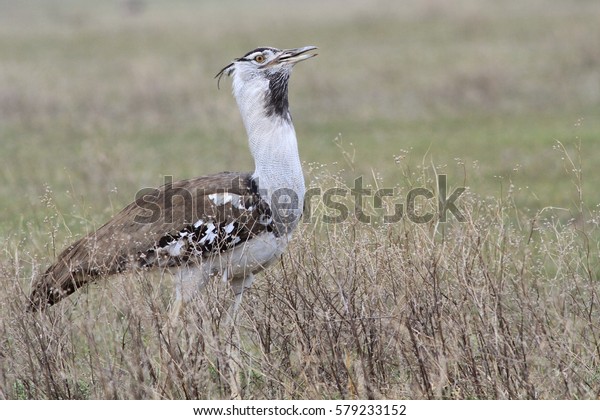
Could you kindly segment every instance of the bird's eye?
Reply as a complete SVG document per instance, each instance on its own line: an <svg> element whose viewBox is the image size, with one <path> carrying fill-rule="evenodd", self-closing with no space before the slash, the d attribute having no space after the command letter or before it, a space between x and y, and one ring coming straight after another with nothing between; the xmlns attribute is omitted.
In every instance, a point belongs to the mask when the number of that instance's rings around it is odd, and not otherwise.
<svg viewBox="0 0 600 420"><path fill-rule="evenodd" d="M256 56L254 60L258 63L262 63L266 60L265 59L264 55L260 55Z"/></svg>

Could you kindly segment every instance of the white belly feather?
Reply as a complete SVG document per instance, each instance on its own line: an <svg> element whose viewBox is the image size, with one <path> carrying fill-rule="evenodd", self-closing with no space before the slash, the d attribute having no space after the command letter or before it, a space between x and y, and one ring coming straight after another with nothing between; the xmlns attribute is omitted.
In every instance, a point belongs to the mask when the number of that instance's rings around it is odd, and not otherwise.
<svg viewBox="0 0 600 420"><path fill-rule="evenodd" d="M271 232L264 232L226 252L202 259L198 264L178 267L175 272L176 300L189 301L197 292L203 288L210 277L221 277L223 281L229 281L237 279L243 279L261 271L277 260L283 253L290 239L291 235L277 237Z"/></svg>

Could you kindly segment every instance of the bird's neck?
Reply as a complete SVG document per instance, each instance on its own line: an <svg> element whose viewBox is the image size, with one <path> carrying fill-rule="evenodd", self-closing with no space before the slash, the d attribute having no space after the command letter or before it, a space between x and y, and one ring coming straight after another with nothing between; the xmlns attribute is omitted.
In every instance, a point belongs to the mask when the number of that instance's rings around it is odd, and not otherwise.
<svg viewBox="0 0 600 420"><path fill-rule="evenodd" d="M236 97L248 136L250 149L255 162L255 169L253 177L257 183L261 197L271 206L272 210L279 208L285 208L284 213L290 217L289 225L293 228L297 223L302 212L305 189L304 178L298 151L296 135L294 127L286 105L283 115L279 113L269 115L264 96L252 91L245 95L238 91Z"/></svg>
<svg viewBox="0 0 600 420"><path fill-rule="evenodd" d="M258 182L260 189L264 191L269 201L275 192L284 193L287 188L297 195L301 206L305 190L304 179L297 146L295 131L291 121L282 121L277 124L273 124L269 127L265 127L265 131L260 130L249 135L250 149L255 161L255 171L253 176Z"/></svg>

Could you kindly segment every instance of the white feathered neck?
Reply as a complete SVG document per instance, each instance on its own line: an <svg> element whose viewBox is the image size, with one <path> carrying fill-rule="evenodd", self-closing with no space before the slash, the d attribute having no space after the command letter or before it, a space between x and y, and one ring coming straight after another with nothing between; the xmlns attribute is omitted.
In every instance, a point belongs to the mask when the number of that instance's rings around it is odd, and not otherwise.
<svg viewBox="0 0 600 420"><path fill-rule="evenodd" d="M277 203L271 201L273 196L277 191L283 195L290 190L297 196L297 204L293 203L293 212L298 219L302 212L305 189L304 178L298 151L296 135L291 118L286 111L287 117L274 114L270 115L267 109L267 94L269 87L269 81L258 77L252 81L238 79L234 73L233 84L233 94L237 101L248 136L250 149L255 162L255 169L253 177L257 181L260 193L263 199L273 208L277 207Z"/></svg>

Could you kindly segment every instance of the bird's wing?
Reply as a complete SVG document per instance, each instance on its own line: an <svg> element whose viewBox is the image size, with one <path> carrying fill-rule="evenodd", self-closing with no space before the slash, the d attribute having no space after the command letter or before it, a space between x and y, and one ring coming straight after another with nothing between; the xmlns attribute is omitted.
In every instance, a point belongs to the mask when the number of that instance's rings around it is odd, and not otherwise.
<svg viewBox="0 0 600 420"><path fill-rule="evenodd" d="M249 174L225 172L219 174L171 183L143 194L96 231L73 243L58 256L57 261L35 280L30 297L30 307L34 309L52 305L94 279L124 271L135 267L146 268L176 266L226 251L263 232L272 230L272 219L269 207L261 198Z"/></svg>

